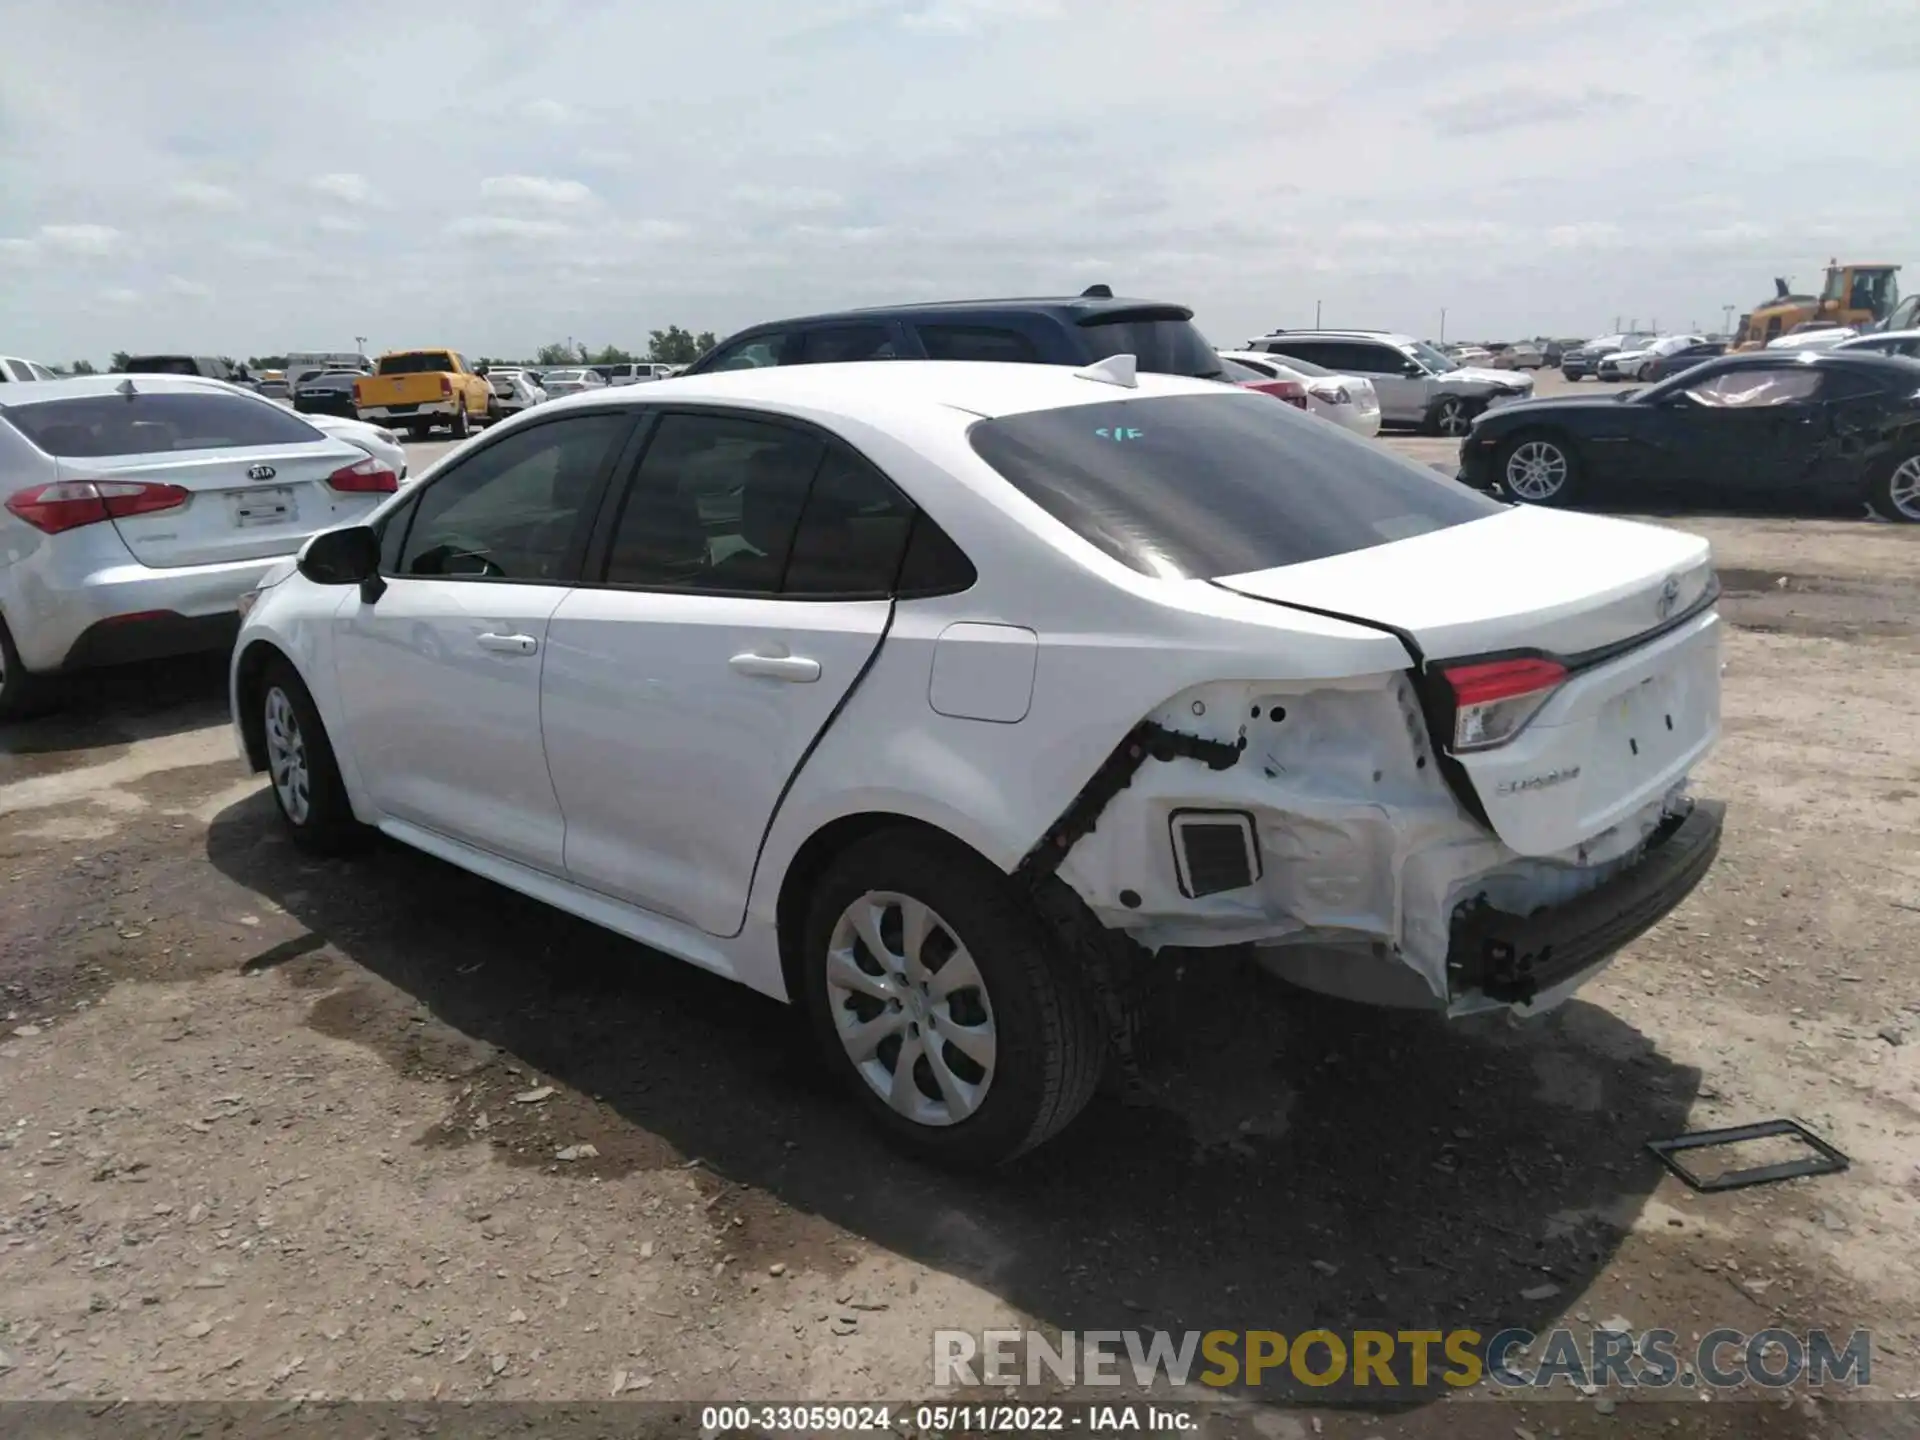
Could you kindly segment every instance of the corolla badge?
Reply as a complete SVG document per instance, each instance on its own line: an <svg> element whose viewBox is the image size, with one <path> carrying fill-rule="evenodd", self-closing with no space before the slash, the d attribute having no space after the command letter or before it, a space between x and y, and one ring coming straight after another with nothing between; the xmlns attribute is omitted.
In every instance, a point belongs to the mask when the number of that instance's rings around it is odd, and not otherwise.
<svg viewBox="0 0 1920 1440"><path fill-rule="evenodd" d="M248 469L248 478L254 481L265 481L275 478L277 471L275 467L265 464L257 464Z"/></svg>
<svg viewBox="0 0 1920 1440"><path fill-rule="evenodd" d="M1678 576L1670 576L1662 585L1656 603L1657 618L1664 621L1671 616L1679 600L1681 585Z"/></svg>
<svg viewBox="0 0 1920 1440"><path fill-rule="evenodd" d="M1496 787L1496 793L1501 796L1525 794L1559 785L1578 778L1581 773L1581 766L1575 765L1533 775L1499 782Z"/></svg>

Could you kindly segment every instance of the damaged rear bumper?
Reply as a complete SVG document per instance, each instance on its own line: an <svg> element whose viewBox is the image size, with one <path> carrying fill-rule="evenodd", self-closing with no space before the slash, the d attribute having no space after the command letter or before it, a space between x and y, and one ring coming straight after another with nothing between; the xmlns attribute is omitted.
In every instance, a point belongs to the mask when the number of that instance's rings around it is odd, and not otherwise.
<svg viewBox="0 0 1920 1440"><path fill-rule="evenodd" d="M1594 889L1523 917L1481 905L1464 908L1453 922L1447 964L1451 1006L1457 1010L1477 996L1497 1005L1530 1006L1584 978L1662 918L1690 894L1711 867L1719 848L1726 809L1723 802L1700 800L1653 835L1636 863Z"/></svg>

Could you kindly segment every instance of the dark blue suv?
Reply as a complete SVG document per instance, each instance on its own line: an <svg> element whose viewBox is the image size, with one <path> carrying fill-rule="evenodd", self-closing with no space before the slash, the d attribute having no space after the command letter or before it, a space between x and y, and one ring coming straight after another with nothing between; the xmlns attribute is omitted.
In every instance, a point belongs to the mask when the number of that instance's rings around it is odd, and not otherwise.
<svg viewBox="0 0 1920 1440"><path fill-rule="evenodd" d="M899 305L818 315L758 325L733 335L688 367L687 374L763 366L896 359L973 360L1081 366L1121 353L1133 354L1139 370L1219 379L1224 369L1213 347L1192 324L1192 311L1184 306L1114 297L1108 287L1096 285L1073 298L1022 298Z"/></svg>

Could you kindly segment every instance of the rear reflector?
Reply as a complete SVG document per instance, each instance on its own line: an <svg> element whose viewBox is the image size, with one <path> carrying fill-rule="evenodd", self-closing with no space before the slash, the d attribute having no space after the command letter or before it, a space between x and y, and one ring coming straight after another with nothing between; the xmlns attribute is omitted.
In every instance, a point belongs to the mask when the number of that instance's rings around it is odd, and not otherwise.
<svg viewBox="0 0 1920 1440"><path fill-rule="evenodd" d="M394 493L398 487L398 479L392 471L374 458L370 457L360 462L338 470L328 477L327 484L336 491L348 493Z"/></svg>
<svg viewBox="0 0 1920 1440"><path fill-rule="evenodd" d="M1566 679L1568 671L1560 662L1544 658L1528 657L1445 668L1443 672L1456 701L1453 749L1456 753L1485 749L1506 743L1518 735Z"/></svg>
<svg viewBox="0 0 1920 1440"><path fill-rule="evenodd" d="M127 481L65 481L21 490L9 497L4 508L21 520L46 534L55 534L104 521L166 511L185 505L191 493L181 486Z"/></svg>

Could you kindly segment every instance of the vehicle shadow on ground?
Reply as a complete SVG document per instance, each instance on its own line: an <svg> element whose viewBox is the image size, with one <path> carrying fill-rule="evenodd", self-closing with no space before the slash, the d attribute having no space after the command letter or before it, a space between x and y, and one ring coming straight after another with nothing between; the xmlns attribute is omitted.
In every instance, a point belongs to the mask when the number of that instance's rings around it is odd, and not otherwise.
<svg viewBox="0 0 1920 1440"><path fill-rule="evenodd" d="M57 679L55 696L56 708L34 718L0 727L0 782L97 763L101 751L146 740L159 739L226 721L228 712L227 681L228 655L224 651L75 673Z"/></svg>
<svg viewBox="0 0 1920 1440"><path fill-rule="evenodd" d="M840 1231L980 1285L1044 1323L1066 1329L1413 1330L1541 1328L1605 1266L1658 1179L1642 1142L1682 1131L1700 1080L1607 1011L1576 1002L1547 1022L1442 1025L1424 1016L1367 1011L1305 996L1258 975L1238 956L1188 956L1165 1018L1165 1051L1150 1067L1151 1103L1137 1108L1103 1095L1064 1137L1009 1170L985 1178L947 1176L888 1150L795 1037L796 1012L406 849L382 844L357 861L311 861L280 837L264 793L226 809L211 826L208 857L224 876L282 906L312 933L250 961L316 992L311 1024L371 1048L410 1076L447 1079L448 1117L423 1127L423 1144L491 1144L497 1162L551 1168L555 1137L592 1143L599 1157L564 1174L615 1176L702 1161L698 1174L752 1224L727 1236L742 1265L833 1269ZM532 1073L561 1088L542 1110L567 1107L550 1125L514 1132L532 1107L507 1103ZM421 1007L460 1035L436 1046ZM1287 1392L1335 1404L1340 1386ZM473 1131L474 1107L491 1107L489 1129Z"/></svg>

